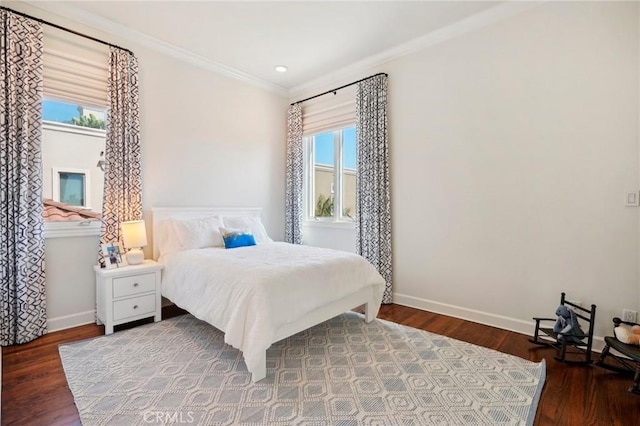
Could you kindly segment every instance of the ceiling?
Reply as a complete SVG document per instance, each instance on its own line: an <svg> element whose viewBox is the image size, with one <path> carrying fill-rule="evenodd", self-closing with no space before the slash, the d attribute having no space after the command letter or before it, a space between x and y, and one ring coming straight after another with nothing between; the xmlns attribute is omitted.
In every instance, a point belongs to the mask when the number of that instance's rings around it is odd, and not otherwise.
<svg viewBox="0 0 640 426"><path fill-rule="evenodd" d="M151 37L271 85L288 90L336 72L345 67L401 45L502 3L498 1L259 1L175 1L59 1L54 6L81 12L84 16L100 17L102 23L115 23ZM287 73L280 73L274 70L275 65L287 65Z"/></svg>

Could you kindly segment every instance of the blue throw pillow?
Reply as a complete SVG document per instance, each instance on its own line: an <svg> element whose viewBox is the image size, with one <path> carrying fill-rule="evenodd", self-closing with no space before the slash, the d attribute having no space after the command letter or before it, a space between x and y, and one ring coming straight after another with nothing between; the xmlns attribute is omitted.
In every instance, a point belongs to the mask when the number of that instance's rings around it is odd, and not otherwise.
<svg viewBox="0 0 640 426"><path fill-rule="evenodd" d="M249 246L253 246L257 244L254 237L251 233L241 230L232 230L220 228L223 237L224 243L226 249Z"/></svg>

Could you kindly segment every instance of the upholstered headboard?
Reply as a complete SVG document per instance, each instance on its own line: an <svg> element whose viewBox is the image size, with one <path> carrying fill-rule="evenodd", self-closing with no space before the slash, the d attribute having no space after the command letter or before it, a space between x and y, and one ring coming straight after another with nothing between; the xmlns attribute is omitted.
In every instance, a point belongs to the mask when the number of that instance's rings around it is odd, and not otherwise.
<svg viewBox="0 0 640 426"><path fill-rule="evenodd" d="M153 246L153 259L157 260L160 254L157 242L159 240L158 236L160 232L160 226L162 222L170 218L182 220L204 218L214 216L239 216L260 217L262 209L253 207L249 208L243 207L154 207L152 210L152 224Z"/></svg>

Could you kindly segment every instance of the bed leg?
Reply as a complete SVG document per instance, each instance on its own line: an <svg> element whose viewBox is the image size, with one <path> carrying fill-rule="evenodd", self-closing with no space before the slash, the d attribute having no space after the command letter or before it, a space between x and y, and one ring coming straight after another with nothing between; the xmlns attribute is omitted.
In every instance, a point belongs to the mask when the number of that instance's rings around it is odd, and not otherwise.
<svg viewBox="0 0 640 426"><path fill-rule="evenodd" d="M368 323L373 321L376 317L373 312L374 310L369 307L373 305L369 302L364 305L365 317L365 321Z"/></svg>
<svg viewBox="0 0 640 426"><path fill-rule="evenodd" d="M254 383L259 381L265 378L266 376L266 351L264 351L258 363L258 367L252 373L252 380Z"/></svg>

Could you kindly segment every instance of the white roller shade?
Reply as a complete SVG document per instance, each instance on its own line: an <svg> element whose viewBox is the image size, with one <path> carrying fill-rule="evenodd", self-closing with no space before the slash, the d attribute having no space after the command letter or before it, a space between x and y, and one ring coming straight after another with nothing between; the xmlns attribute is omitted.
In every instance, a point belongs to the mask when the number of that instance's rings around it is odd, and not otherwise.
<svg viewBox="0 0 640 426"><path fill-rule="evenodd" d="M106 108L107 96L108 62L108 46L46 26L44 26L44 76L43 81L45 98L57 100L90 107Z"/></svg>
<svg viewBox="0 0 640 426"><path fill-rule="evenodd" d="M356 86L354 85L340 90L335 94L327 94L303 103L302 110L303 134L305 136L342 128L355 124L355 98Z"/></svg>

